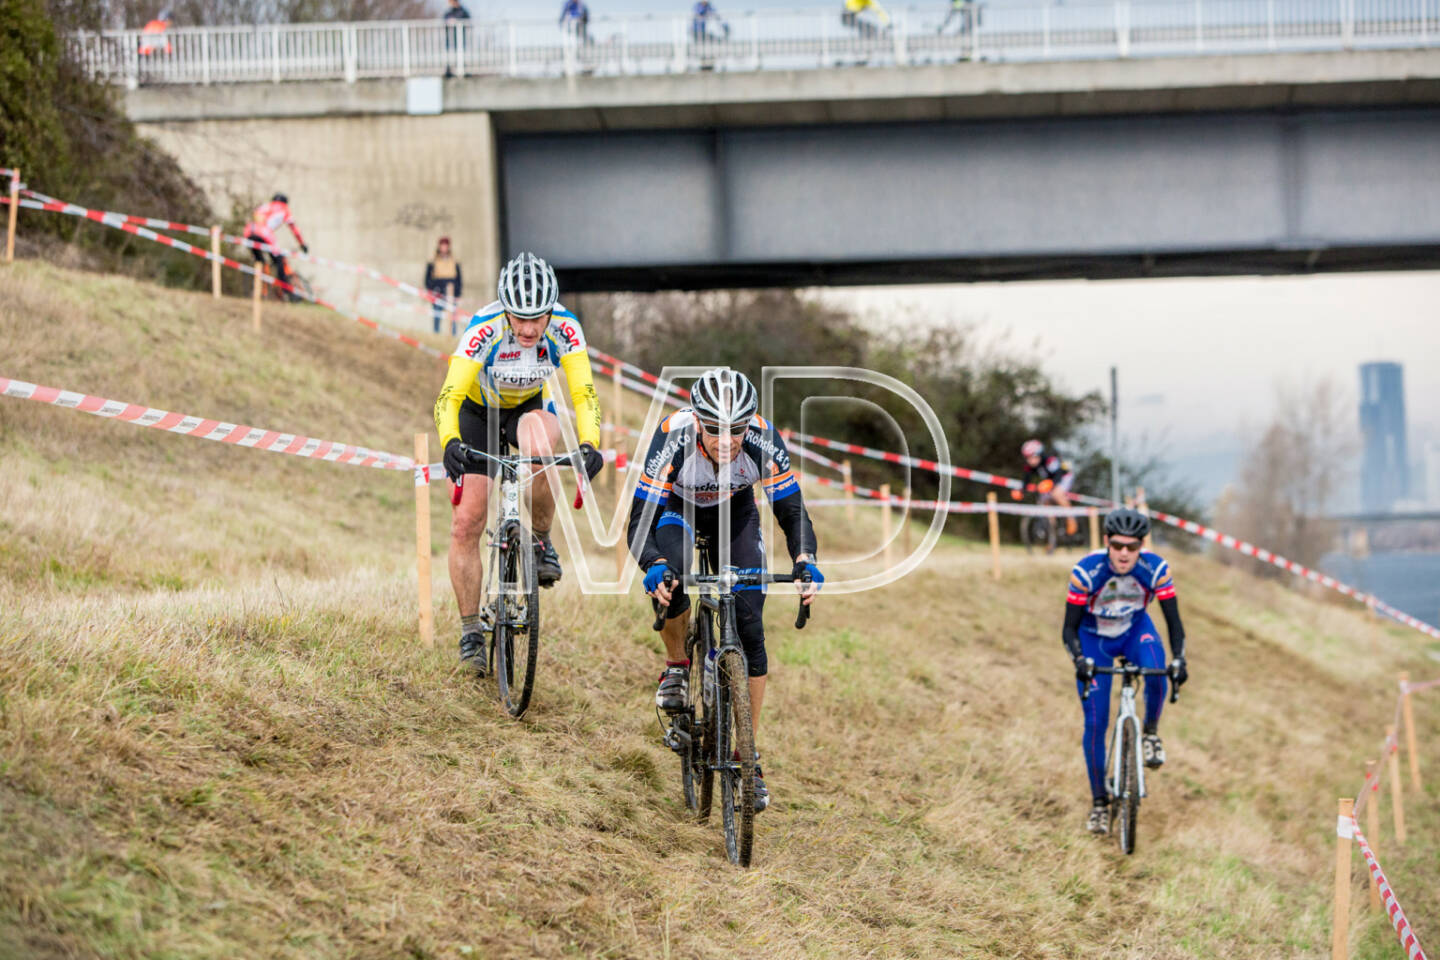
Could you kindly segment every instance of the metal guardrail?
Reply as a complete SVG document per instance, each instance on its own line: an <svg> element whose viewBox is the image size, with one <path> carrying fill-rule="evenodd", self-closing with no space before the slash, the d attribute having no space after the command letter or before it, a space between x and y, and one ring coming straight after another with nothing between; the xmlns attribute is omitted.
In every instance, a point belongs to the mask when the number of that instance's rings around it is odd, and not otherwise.
<svg viewBox="0 0 1440 960"><path fill-rule="evenodd" d="M752 13L722 21L695 22L691 17L629 16L597 18L584 29L560 29L554 21L384 21L171 29L160 38L137 30L74 34L67 39L75 56L93 78L129 84L198 84L330 80L447 75L533 77L836 68L848 66L1213 55L1275 51L1413 47L1440 44L1440 0L1115 0L1085 4L1044 2L970 5L947 19L949 4L896 10L888 25L865 17L843 20L836 5L820 9Z"/></svg>

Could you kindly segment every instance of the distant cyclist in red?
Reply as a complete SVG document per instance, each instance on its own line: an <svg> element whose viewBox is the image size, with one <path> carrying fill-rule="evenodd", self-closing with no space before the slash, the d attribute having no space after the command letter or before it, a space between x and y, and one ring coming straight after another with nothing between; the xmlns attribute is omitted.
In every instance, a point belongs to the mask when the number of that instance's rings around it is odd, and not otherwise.
<svg viewBox="0 0 1440 960"><path fill-rule="evenodd" d="M271 201L256 207L244 232L244 238L269 245L270 260L275 269L275 277L282 279L288 276L286 258L279 246L277 233L282 226L288 227L294 238L299 244L302 252L308 253L308 248L291 213L286 194L276 192ZM263 263L266 251L256 248L251 248L256 263ZM286 291L290 300L301 299L292 291Z"/></svg>

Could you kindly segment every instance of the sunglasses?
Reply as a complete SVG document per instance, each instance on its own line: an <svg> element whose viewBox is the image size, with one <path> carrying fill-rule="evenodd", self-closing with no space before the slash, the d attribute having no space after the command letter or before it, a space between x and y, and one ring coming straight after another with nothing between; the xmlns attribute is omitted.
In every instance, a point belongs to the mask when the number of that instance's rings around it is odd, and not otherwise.
<svg viewBox="0 0 1440 960"><path fill-rule="evenodd" d="M729 436L736 439L743 437L749 428L749 423L730 424L728 431L723 431L720 424L712 424L702 420L699 422L702 430L707 437L717 438L728 432Z"/></svg>
<svg viewBox="0 0 1440 960"><path fill-rule="evenodd" d="M1123 552L1129 552L1136 553L1140 552L1143 544L1139 541L1116 541L1111 539L1108 544L1110 548Z"/></svg>

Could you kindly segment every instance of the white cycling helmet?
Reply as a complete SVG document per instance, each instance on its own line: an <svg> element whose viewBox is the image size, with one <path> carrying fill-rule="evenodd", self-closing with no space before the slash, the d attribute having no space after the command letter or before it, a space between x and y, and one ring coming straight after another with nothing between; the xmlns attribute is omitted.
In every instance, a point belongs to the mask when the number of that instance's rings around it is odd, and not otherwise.
<svg viewBox="0 0 1440 960"><path fill-rule="evenodd" d="M1042 441L1038 439L1029 439L1022 445L1021 452L1023 457L1040 456L1044 449Z"/></svg>
<svg viewBox="0 0 1440 960"><path fill-rule="evenodd" d="M523 318L534 318L543 316L552 311L558 300L558 283L553 269L542 259L526 251L508 262L500 273L497 285L497 296L504 310L510 315Z"/></svg>
<svg viewBox="0 0 1440 960"><path fill-rule="evenodd" d="M691 403L697 417L704 425L718 427L723 424L733 427L748 424L758 408L758 394L751 381L743 374L726 367L709 370L701 376L691 389Z"/></svg>

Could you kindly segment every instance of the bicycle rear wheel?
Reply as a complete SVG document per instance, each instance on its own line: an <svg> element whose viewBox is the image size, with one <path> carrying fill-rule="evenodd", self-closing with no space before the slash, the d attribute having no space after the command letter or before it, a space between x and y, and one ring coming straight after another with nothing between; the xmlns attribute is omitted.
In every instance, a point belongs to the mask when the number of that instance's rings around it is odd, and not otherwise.
<svg viewBox="0 0 1440 960"><path fill-rule="evenodd" d="M731 862L747 868L750 864L753 847L754 797L754 741L748 689L748 678L742 654L731 649L722 655L717 666L720 684L724 687L727 710L720 711L718 719L727 729L729 736L721 738L721 744L730 747L732 757L738 757L738 763L724 771L721 778L721 804L727 854Z"/></svg>
<svg viewBox="0 0 1440 960"><path fill-rule="evenodd" d="M492 553L492 561L501 563L497 587L494 645L494 667L500 699L511 716L519 718L529 706L534 683L539 635L539 601L534 554L527 531L516 522L501 537L498 559Z"/></svg>
<svg viewBox="0 0 1440 960"><path fill-rule="evenodd" d="M1118 822L1117 837L1122 852L1128 855L1134 853L1138 823L1139 787L1136 754L1136 733L1134 720L1123 721L1120 739L1121 761L1120 796L1114 800L1119 805L1116 814Z"/></svg>

